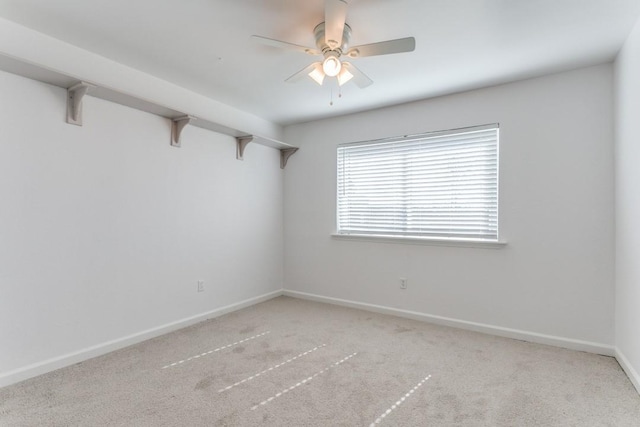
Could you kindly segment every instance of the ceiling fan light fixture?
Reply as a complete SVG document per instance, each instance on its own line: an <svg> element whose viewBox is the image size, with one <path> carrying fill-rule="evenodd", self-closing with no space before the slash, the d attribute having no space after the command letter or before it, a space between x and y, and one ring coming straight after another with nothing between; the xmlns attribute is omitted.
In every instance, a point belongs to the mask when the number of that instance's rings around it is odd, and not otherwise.
<svg viewBox="0 0 640 427"><path fill-rule="evenodd" d="M326 57L322 64L323 71L327 76L334 77L338 75L341 71L342 65L336 53L329 53Z"/></svg>
<svg viewBox="0 0 640 427"><path fill-rule="evenodd" d="M364 88L369 86L374 82L355 66L349 62L348 58L366 57L411 52L415 50L415 37L409 37L384 41L355 46L351 46L351 27L346 23L347 7L347 0L324 0L325 6L325 20L317 25L313 31L316 48L307 47L300 45L260 36L252 35L253 39L267 45L305 53L314 56L323 56L322 60L311 64L284 80L288 82L295 82L308 76L321 86L326 77L336 77L337 82L341 86L348 82L352 82L360 88Z"/></svg>
<svg viewBox="0 0 640 427"><path fill-rule="evenodd" d="M319 62L318 64L315 68L314 66L313 70L308 74L310 78L311 78L317 83L322 86L325 76L325 74L322 67Z"/></svg>

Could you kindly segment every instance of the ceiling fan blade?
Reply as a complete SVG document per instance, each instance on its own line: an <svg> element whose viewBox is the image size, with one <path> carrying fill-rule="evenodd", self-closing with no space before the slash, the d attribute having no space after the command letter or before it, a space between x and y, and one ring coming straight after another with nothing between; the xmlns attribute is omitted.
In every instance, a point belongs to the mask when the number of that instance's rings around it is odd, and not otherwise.
<svg viewBox="0 0 640 427"><path fill-rule="evenodd" d="M295 73L291 76L286 79L285 82L294 83L299 81L306 77L310 77L314 80L319 84L322 85L322 81L324 80L324 74L322 71L322 62L315 62Z"/></svg>
<svg viewBox="0 0 640 427"><path fill-rule="evenodd" d="M319 55L322 53L316 49L299 45L278 40L260 36L256 35L251 35L252 39L262 44L274 47L298 51L312 55Z"/></svg>
<svg viewBox="0 0 640 427"><path fill-rule="evenodd" d="M415 50L415 37L408 37L406 38L398 39L363 45L353 47L349 49L346 55L352 58L362 57L391 54L397 53L410 52Z"/></svg>
<svg viewBox="0 0 640 427"><path fill-rule="evenodd" d="M342 66L347 71L353 75L353 78L347 80L352 80L357 86L361 88L365 88L373 84L373 81L355 66L348 62L343 62Z"/></svg>
<svg viewBox="0 0 640 427"><path fill-rule="evenodd" d="M332 49L334 49L341 46L346 18L347 10L347 3L343 0L325 0L325 40L327 45Z"/></svg>

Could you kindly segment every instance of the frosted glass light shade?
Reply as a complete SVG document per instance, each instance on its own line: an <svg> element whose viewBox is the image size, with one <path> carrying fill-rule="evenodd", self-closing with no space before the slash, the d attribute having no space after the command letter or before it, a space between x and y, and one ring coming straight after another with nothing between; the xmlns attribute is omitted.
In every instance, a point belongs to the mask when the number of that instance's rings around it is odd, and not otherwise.
<svg viewBox="0 0 640 427"><path fill-rule="evenodd" d="M325 77L325 74L322 68L319 63L318 63L316 67L308 74L314 81L320 85L322 85Z"/></svg>
<svg viewBox="0 0 640 427"><path fill-rule="evenodd" d="M333 77L337 76L341 69L342 65L340 61L337 57L333 56L328 56L323 63L323 69L324 73L328 76Z"/></svg>
<svg viewBox="0 0 640 427"><path fill-rule="evenodd" d="M343 67L337 76L339 86L343 85L349 81L354 77L352 73L350 73L347 69L347 67Z"/></svg>

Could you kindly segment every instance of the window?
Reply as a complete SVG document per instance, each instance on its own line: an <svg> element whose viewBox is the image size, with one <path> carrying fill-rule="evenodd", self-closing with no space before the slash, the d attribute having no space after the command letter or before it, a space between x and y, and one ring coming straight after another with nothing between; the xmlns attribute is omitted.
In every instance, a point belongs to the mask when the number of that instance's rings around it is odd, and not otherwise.
<svg viewBox="0 0 640 427"><path fill-rule="evenodd" d="M342 235L359 235L492 241L498 241L498 146L499 126L489 125L382 140L339 145L337 151L337 234Z"/></svg>

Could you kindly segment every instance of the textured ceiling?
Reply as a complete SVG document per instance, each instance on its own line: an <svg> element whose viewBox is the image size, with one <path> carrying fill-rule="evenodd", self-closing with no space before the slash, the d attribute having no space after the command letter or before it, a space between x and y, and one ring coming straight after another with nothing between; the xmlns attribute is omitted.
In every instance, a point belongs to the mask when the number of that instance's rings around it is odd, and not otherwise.
<svg viewBox="0 0 640 427"><path fill-rule="evenodd" d="M416 52L355 59L351 61L375 82L363 90L352 84L343 85L341 96L333 82L320 86L308 79L298 83L284 83L286 78L316 59L307 55L257 44L249 37L254 34L314 47L313 28L324 19L324 0L134 0L0 0L0 16L35 30L174 83L240 109L280 124L296 123L481 87L612 60L640 15L640 0L350 0L347 21L353 31L351 44L356 45L411 36L416 38Z"/></svg>

